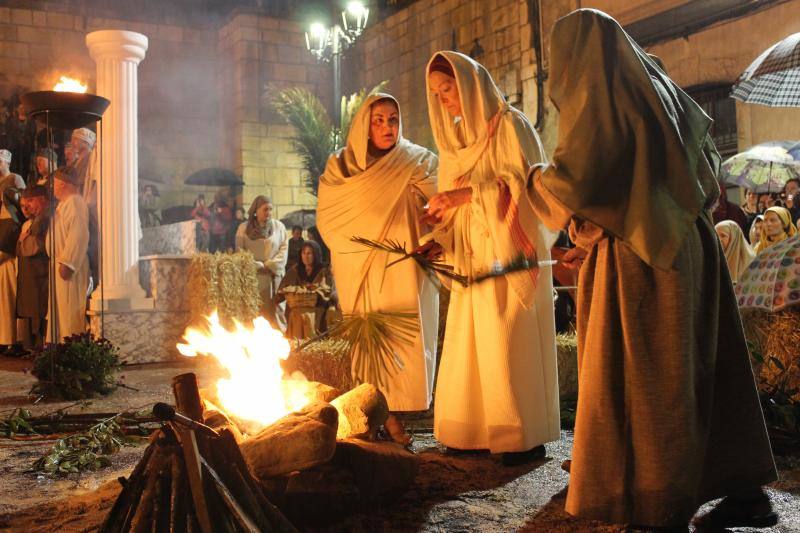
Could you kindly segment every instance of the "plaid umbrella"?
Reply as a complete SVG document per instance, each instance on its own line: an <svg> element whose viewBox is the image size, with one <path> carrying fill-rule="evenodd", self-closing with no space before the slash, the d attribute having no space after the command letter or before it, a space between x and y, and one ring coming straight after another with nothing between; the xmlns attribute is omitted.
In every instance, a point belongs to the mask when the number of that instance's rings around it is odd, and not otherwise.
<svg viewBox="0 0 800 533"><path fill-rule="evenodd" d="M740 308L752 308L765 310L769 312L778 311L792 305L800 305L800 233L762 251L753 261L741 276L735 287L735 293Z"/></svg>
<svg viewBox="0 0 800 533"><path fill-rule="evenodd" d="M732 185L737 185L760 193L775 192L781 191L788 180L795 178L800 180L800 141L777 141L758 144L745 151L735 155L723 162L721 170L720 181Z"/></svg>
<svg viewBox="0 0 800 533"><path fill-rule="evenodd" d="M795 33L777 43L762 53L756 60L751 63L740 77L735 86L731 96L743 102L760 104L775 107L800 107L800 33Z"/></svg>

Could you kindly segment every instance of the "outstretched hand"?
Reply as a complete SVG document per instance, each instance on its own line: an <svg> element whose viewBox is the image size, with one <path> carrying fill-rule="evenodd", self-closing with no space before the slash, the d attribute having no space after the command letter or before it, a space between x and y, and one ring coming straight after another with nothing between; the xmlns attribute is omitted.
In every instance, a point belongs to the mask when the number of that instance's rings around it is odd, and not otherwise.
<svg viewBox="0 0 800 533"><path fill-rule="evenodd" d="M575 247L568 250L562 257L561 262L567 269L576 270L580 268L588 254L587 251L579 247Z"/></svg>
<svg viewBox="0 0 800 533"><path fill-rule="evenodd" d="M438 243L434 241L430 241L415 249L412 253L421 255L425 256L429 260L434 261L440 258L444 251L442 246Z"/></svg>
<svg viewBox="0 0 800 533"><path fill-rule="evenodd" d="M470 202L472 197L472 189L470 187L455 189L438 193L431 197L426 207L426 214L422 217L422 221L429 224L437 224L441 222L445 213L449 210Z"/></svg>

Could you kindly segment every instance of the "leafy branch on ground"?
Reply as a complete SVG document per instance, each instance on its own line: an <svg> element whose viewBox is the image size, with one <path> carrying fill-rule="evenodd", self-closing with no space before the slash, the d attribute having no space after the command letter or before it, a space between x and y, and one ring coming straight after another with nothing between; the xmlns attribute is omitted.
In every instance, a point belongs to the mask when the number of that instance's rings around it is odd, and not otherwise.
<svg viewBox="0 0 800 533"><path fill-rule="evenodd" d="M119 451L122 446L131 446L135 443L125 435L119 423L120 413L91 426L87 431L73 434L58 440L49 453L35 461L32 466L32 472L42 472L56 476L62 476L87 470L96 470L111 465L109 456Z"/></svg>
<svg viewBox="0 0 800 533"><path fill-rule="evenodd" d="M40 381L33 387L33 392L49 396L71 400L90 398L98 394L108 394L116 388L115 372L122 366L119 360L119 349L106 339L94 337L91 333L84 333L66 338L51 349L46 350L35 359L33 373Z"/></svg>

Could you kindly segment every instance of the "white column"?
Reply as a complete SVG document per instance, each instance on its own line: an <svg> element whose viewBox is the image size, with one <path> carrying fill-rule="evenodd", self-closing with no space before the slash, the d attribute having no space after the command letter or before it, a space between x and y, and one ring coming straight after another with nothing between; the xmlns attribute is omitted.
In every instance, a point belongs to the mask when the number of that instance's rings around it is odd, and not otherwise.
<svg viewBox="0 0 800 533"><path fill-rule="evenodd" d="M112 309L114 300L127 300L121 307L134 307L147 306L144 292L138 283L138 242L140 233L138 211L138 67L148 47L148 37L135 32L116 30L100 30L86 35L86 43L97 66L97 94L110 100L110 105L102 120L102 141L100 145L102 164L102 183L98 183L98 212L102 218L102 270L101 289L94 291L92 308L99 309L101 294Z"/></svg>

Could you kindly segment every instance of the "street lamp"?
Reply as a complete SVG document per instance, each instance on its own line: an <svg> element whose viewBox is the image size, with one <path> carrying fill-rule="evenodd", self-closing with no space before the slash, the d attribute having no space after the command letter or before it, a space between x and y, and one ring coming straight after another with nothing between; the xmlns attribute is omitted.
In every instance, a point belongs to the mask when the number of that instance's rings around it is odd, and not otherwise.
<svg viewBox="0 0 800 533"><path fill-rule="evenodd" d="M332 62L333 66L334 88L334 123L338 128L341 124L341 80L340 65L343 52L354 44L356 40L363 32L367 24L369 9L365 7L363 3L358 1L351 1L341 13L342 19L342 25L336 24L331 28L327 28L319 22L313 23L305 34L307 48L320 62Z"/></svg>

